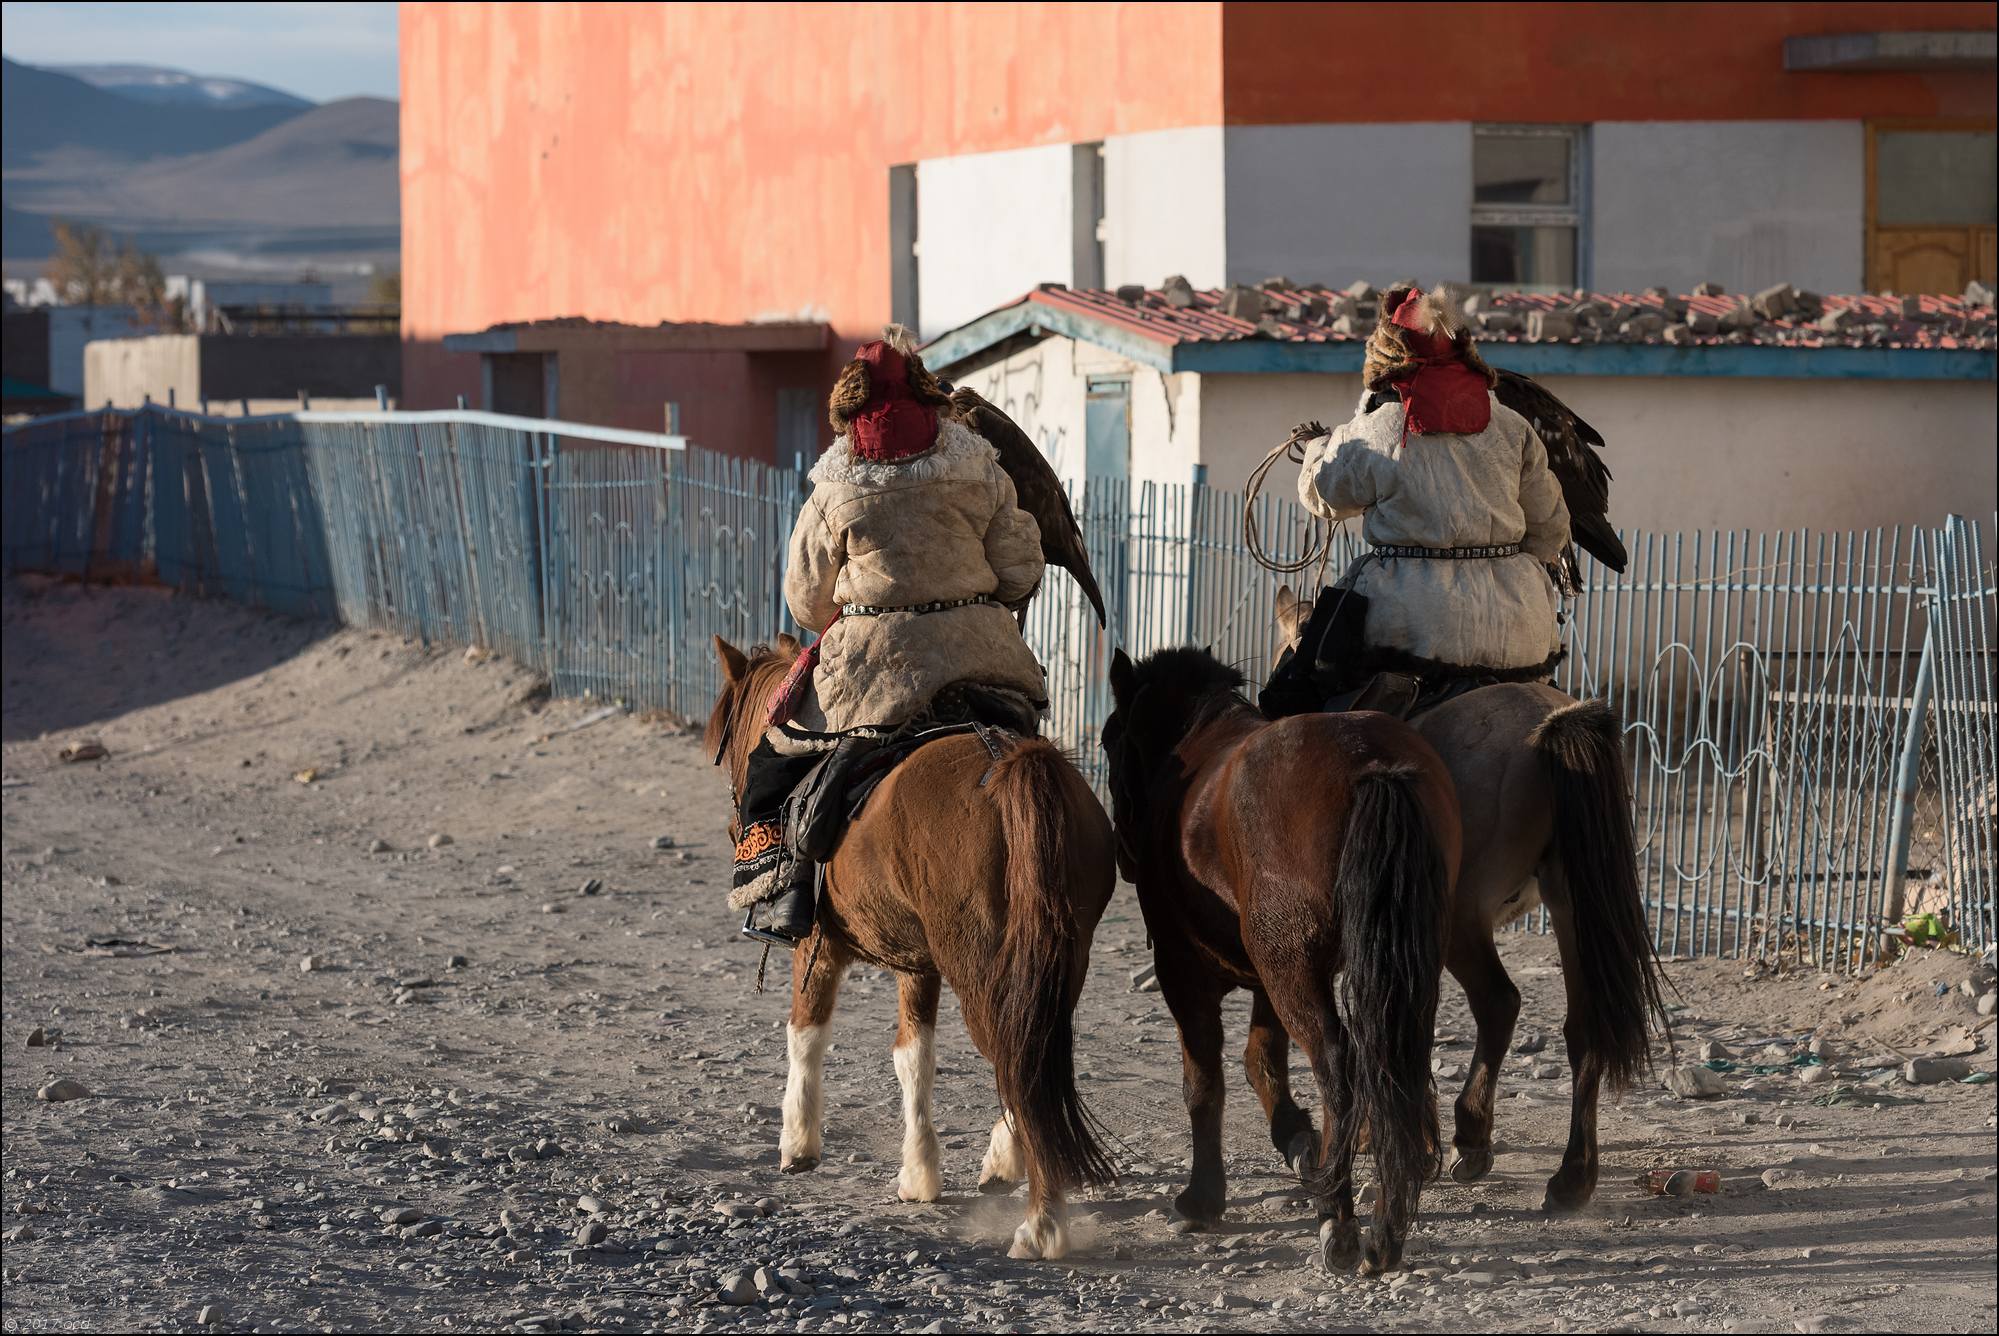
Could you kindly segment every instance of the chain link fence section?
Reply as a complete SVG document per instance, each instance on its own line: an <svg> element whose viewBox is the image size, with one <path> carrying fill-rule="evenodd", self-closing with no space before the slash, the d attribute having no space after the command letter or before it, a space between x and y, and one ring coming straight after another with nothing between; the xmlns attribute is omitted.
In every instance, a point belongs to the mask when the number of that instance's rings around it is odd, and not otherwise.
<svg viewBox="0 0 1999 1336"><path fill-rule="evenodd" d="M810 485L803 472L699 450L680 438L470 412L289 415L222 419L157 407L42 418L5 431L4 569L96 579L151 579L198 594L505 653L547 676L553 691L704 719L720 686L714 637L746 647L794 630L781 591L790 529ZM1999 808L1991 526L1952 517L1938 527L1853 532L1629 534L1630 566L1622 575L1585 560L1583 593L1564 610L1564 690L1608 699L1624 718L1643 888L1662 952L1801 960L1849 970L1872 958L1906 913L1933 913L1970 944L1993 942ZM1024 627L1049 674L1049 730L1099 786L1110 654L1199 644L1241 669L1253 692L1277 651L1276 578L1250 559L1243 540L1244 498L1195 479L1183 485L1093 479L1071 494L1110 620L1101 629L1073 582L1051 573ZM1292 500L1267 494L1254 501L1267 546L1280 559L1305 552L1310 520ZM1356 525L1336 531L1325 568L1297 576L1310 594L1363 553Z"/></svg>

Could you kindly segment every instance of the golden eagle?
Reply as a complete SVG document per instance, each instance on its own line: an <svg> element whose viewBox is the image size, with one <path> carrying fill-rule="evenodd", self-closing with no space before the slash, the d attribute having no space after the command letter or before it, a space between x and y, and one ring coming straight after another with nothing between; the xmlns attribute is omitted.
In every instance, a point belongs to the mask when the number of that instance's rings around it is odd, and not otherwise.
<svg viewBox="0 0 1999 1336"><path fill-rule="evenodd" d="M1606 445L1602 436L1543 386L1523 375L1494 367L1497 380L1494 391L1499 402L1529 421L1545 445L1550 469L1560 482L1569 514L1573 542L1610 569L1622 574L1628 563L1628 553L1608 519L1608 486L1612 475L1597 453ZM1580 587L1580 573L1572 545L1563 554L1564 573L1572 587Z"/></svg>
<svg viewBox="0 0 1999 1336"><path fill-rule="evenodd" d="M1107 625L1105 606L1091 567L1082 535L1063 484L1037 446L1010 417L971 388L960 386L948 391L952 415L995 447L1000 464L1014 483L1020 508L1036 519L1045 563L1068 571L1090 602L1101 625ZM1024 619L1025 603L1015 610Z"/></svg>

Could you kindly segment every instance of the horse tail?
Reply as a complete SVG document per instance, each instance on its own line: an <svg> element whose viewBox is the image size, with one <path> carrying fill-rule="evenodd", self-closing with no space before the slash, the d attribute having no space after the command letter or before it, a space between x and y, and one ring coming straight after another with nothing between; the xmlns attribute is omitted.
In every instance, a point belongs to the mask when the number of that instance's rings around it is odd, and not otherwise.
<svg viewBox="0 0 1999 1336"><path fill-rule="evenodd" d="M984 786L999 815L1006 853L1006 907L1002 943L987 986L970 990L984 1012L1001 1102L1013 1119L1035 1182L1052 1186L1109 1182L1115 1171L1100 1139L1101 1126L1079 1097L1074 1075L1071 979L1079 969L1078 930L1072 905L1069 798L1086 790L1059 748L1046 739L1029 738L993 765Z"/></svg>
<svg viewBox="0 0 1999 1336"><path fill-rule="evenodd" d="M1549 768L1553 783L1555 843L1574 927L1575 959L1563 965L1579 973L1585 1004L1570 1011L1571 1043L1597 1065L1614 1090L1627 1088L1649 1068L1648 1019L1670 1040L1670 1024L1662 1003L1659 968L1638 881L1618 715L1602 700L1592 700L1559 708L1540 723L1528 739Z"/></svg>
<svg viewBox="0 0 1999 1336"><path fill-rule="evenodd" d="M1398 1206L1389 1218L1412 1219L1423 1184L1437 1171L1439 1152L1437 1110L1431 1063L1450 881L1442 850L1417 793L1421 771L1405 766L1366 773L1356 783L1335 885L1342 962L1341 1003L1349 1039L1347 1066L1351 1086L1348 1106L1338 1112L1340 1144L1349 1144L1366 1118L1376 1164L1381 1206Z"/></svg>

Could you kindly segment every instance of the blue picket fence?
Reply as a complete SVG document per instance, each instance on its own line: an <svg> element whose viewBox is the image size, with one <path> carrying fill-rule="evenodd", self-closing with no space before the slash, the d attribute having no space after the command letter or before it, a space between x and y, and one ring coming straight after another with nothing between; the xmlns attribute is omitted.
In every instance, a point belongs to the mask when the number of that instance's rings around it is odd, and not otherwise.
<svg viewBox="0 0 1999 1336"><path fill-rule="evenodd" d="M156 408L63 415L6 429L4 459L4 570L143 580L277 610L499 651L547 675L553 691L703 718L719 686L712 637L748 646L791 628L780 587L789 529L809 485L800 472L706 452L677 438L467 412L291 415L226 419ZM1952 517L1936 527L1849 533L1626 534L1633 561L1623 575L1586 563L1586 590L1567 610L1565 688L1609 698L1626 720L1642 878L1663 951L1797 959L1848 968L1870 957L1904 913L1933 912L1970 942L1993 942L1999 801L1991 526ZM1109 654L1197 642L1260 678L1274 650L1276 580L1247 557L1242 496L1206 486L1091 480L1073 498L1111 618L1101 630L1067 578L1053 575L1030 612L1027 632L1050 675L1050 730L1098 782ZM1299 551L1307 520L1288 498L1258 498L1259 532L1279 555ZM1357 534L1340 532L1326 569L1335 574L1359 551Z"/></svg>

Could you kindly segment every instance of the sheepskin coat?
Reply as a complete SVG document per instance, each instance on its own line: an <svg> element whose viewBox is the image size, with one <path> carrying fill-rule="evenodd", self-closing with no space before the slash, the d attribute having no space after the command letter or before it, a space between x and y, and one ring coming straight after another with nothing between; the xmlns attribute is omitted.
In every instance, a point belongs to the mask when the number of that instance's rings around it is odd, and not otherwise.
<svg viewBox="0 0 1999 1336"><path fill-rule="evenodd" d="M1036 521L1018 506L1015 488L989 443L960 422L943 418L931 449L887 464L858 458L843 435L811 471L814 489L793 530L785 582L787 604L800 625L825 632L809 696L786 731L795 743L800 734L895 728L920 713L938 691L957 682L970 682L1014 691L1045 705L1045 676L1004 603L1017 602L1038 587L1044 567ZM981 596L994 601L931 612L833 616L846 604L896 608Z"/></svg>
<svg viewBox="0 0 1999 1336"><path fill-rule="evenodd" d="M1473 673L1524 679L1546 676L1560 659L1559 596L1547 569L1569 541L1569 519L1560 485L1549 469L1544 445L1526 419L1492 399L1490 423L1476 434L1403 435L1404 405L1364 395L1360 411L1343 427L1309 444L1298 484L1302 502L1317 515L1337 520L1365 512L1363 535L1370 544L1455 549L1520 543L1520 553L1496 558L1365 557L1339 582L1369 599L1365 630L1370 666L1432 674Z"/></svg>

